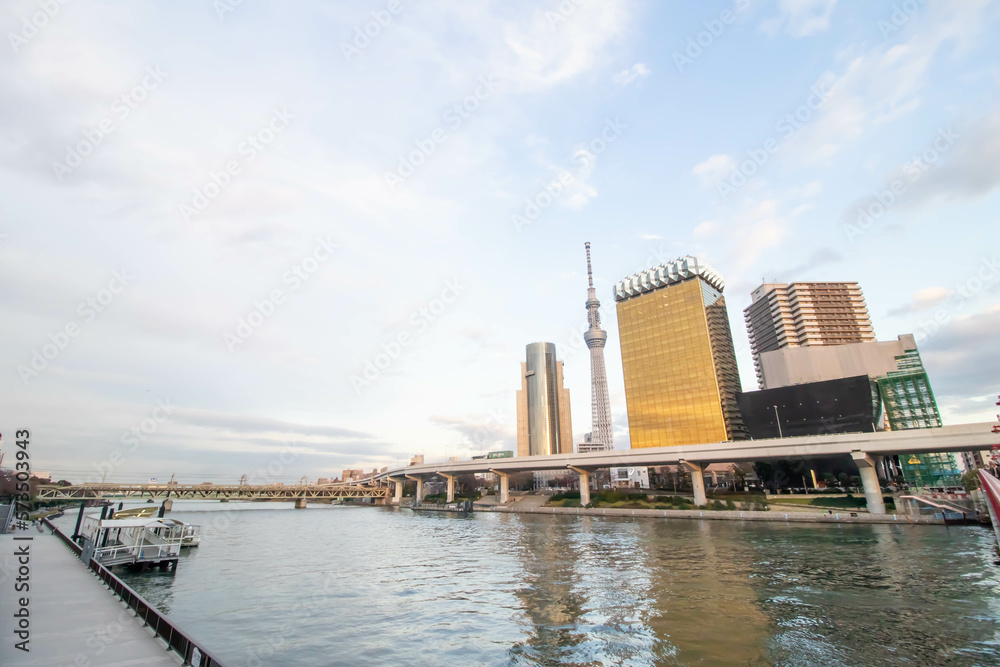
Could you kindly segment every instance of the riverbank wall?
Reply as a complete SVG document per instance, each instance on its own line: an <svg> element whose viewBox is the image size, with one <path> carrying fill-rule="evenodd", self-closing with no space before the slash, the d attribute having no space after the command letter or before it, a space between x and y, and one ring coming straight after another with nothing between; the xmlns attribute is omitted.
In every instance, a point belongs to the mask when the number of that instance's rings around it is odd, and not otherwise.
<svg viewBox="0 0 1000 667"><path fill-rule="evenodd" d="M912 516L899 514L874 515L861 512L842 511L829 513L792 511L788 512L779 511L679 510L605 508L573 508L542 506L520 508L516 502L511 505L475 504L474 511L479 512L521 513L532 514L651 518L666 519L747 521L763 521L797 523L936 525L944 525L945 521L941 518Z"/></svg>

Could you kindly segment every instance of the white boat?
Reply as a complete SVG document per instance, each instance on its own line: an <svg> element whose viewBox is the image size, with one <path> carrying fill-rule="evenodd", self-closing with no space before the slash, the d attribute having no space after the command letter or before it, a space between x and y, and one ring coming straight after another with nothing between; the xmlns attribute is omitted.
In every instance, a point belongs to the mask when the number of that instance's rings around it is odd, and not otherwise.
<svg viewBox="0 0 1000 667"><path fill-rule="evenodd" d="M199 546L200 540L201 526L184 522L176 519L168 518L162 518L160 521L180 527L182 539L181 546L184 548Z"/></svg>
<svg viewBox="0 0 1000 667"><path fill-rule="evenodd" d="M184 527L170 520L147 518L101 519L95 515L86 516L81 533L93 546L92 558L107 567L118 565L168 565L177 563L184 536Z"/></svg>

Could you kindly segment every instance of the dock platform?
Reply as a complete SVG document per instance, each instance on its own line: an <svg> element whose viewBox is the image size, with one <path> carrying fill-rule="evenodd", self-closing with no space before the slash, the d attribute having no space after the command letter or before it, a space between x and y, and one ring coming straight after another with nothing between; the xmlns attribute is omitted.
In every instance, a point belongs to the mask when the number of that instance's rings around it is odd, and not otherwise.
<svg viewBox="0 0 1000 667"><path fill-rule="evenodd" d="M4 667L76 665L101 665L105 667L174 667L182 662L177 654L167 650L165 642L154 637L152 633L55 535L31 529L0 535L0 616L5 620L0 629L0 662ZM22 639L14 635L20 597L29 598L29 653L15 647ZM20 566L15 553L27 544L30 592L16 592Z"/></svg>

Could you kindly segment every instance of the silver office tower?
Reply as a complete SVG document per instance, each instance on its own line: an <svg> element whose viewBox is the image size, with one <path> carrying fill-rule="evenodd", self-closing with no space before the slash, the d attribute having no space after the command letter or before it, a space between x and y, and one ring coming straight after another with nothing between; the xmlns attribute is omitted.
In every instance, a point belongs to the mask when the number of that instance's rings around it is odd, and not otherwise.
<svg viewBox="0 0 1000 667"><path fill-rule="evenodd" d="M563 364L556 359L556 350L553 343L530 343L526 348L526 360L522 365L522 389L517 392L518 456L543 456L564 453L573 453L569 390L563 386Z"/></svg>
<svg viewBox="0 0 1000 667"><path fill-rule="evenodd" d="M592 394L592 429L579 448L581 452L607 450L613 449L613 435L607 379L604 356L604 349L607 339L607 334L601 327L599 310L600 305L593 282L590 249L590 242L585 243L586 251L589 289L586 304L589 328L584 337L591 354Z"/></svg>

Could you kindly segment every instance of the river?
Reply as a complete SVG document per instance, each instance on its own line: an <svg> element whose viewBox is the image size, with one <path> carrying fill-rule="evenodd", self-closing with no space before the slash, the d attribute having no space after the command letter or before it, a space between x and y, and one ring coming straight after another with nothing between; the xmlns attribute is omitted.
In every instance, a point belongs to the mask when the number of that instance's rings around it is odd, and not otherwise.
<svg viewBox="0 0 1000 667"><path fill-rule="evenodd" d="M317 506L294 511L289 504L228 504L176 501L171 516L204 527L202 546L186 551L175 573L122 573L123 579L231 667L269 665L996 665L1000 663L1000 569L993 565L992 532L978 527L756 523L480 513L468 516L384 508ZM71 530L73 518L69 513L59 522Z"/></svg>

